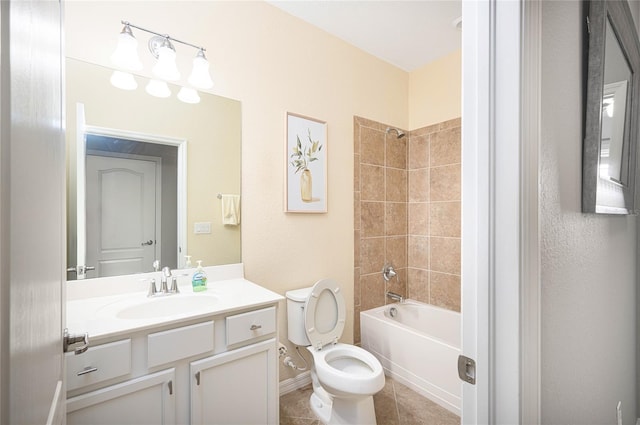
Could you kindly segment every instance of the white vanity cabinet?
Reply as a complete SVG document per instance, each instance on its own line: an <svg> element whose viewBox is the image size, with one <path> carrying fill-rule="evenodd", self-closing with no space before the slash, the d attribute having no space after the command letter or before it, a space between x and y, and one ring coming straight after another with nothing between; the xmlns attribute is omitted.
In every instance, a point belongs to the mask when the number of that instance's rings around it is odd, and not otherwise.
<svg viewBox="0 0 640 425"><path fill-rule="evenodd" d="M277 364L277 342L274 338L231 350L224 353L190 363L191 408L191 423L195 425L215 425L278 424L278 386L277 369L272 366ZM258 335L274 334L276 330L276 315L275 306L232 316L226 318L226 337L227 347L254 341Z"/></svg>
<svg viewBox="0 0 640 425"><path fill-rule="evenodd" d="M176 423L175 407L176 403L173 388L175 381L175 369L171 368L160 372L134 379L69 399L67 403L67 425L85 425L89 424L104 425L141 425L146 424L171 425Z"/></svg>
<svg viewBox="0 0 640 425"><path fill-rule="evenodd" d="M212 424L278 424L277 329L277 302L269 304L243 308L138 330L119 339L114 335L93 341L88 351L79 355L67 353L67 416L69 425L82 424Z"/></svg>

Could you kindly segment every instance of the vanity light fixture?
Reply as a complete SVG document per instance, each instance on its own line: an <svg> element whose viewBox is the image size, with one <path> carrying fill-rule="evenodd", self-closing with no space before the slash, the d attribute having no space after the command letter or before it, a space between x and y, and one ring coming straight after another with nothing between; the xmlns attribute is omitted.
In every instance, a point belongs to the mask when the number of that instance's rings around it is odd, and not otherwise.
<svg viewBox="0 0 640 425"><path fill-rule="evenodd" d="M145 88L146 92L151 95L156 97L163 98L169 97L171 95L171 91L165 81L155 79L151 79L148 83Z"/></svg>
<svg viewBox="0 0 640 425"><path fill-rule="evenodd" d="M137 53L137 41L132 32L131 27L154 35L148 40L148 46L151 53L157 60L152 70L159 79L167 81L176 81L180 79L180 73L176 65L176 50L173 43L180 43L195 48L197 52L193 61L193 68L188 79L189 84L196 88L203 89L210 89L214 85L209 72L210 65L205 55L205 48L172 37L167 34L161 34L130 23L126 21L121 21L124 27L118 37L118 44L111 58L115 66L123 70L130 71L142 70L142 64ZM158 83L150 82L147 86L147 92L154 92L156 96L170 92L168 87L160 89ZM181 97L189 99L189 103L198 103L193 100L199 97L193 88ZM123 88L123 84L117 86L112 76L112 82L116 87ZM127 86L131 87L130 80Z"/></svg>
<svg viewBox="0 0 640 425"><path fill-rule="evenodd" d="M174 81L180 79L180 73L177 68L176 63L176 51L168 36L163 37L159 36L155 36L150 39L149 44L149 49L157 60L156 64L152 70L155 75L163 80Z"/></svg>
<svg viewBox="0 0 640 425"><path fill-rule="evenodd" d="M123 21L124 27L118 37L118 44L111 57L111 61L118 67L128 71L134 71L141 70L143 66L138 56L137 49L138 43L131 30L130 24Z"/></svg>
<svg viewBox="0 0 640 425"><path fill-rule="evenodd" d="M179 91L177 95L178 99L185 103L196 104L200 102L200 97L195 89L186 87L182 87Z"/></svg>
<svg viewBox="0 0 640 425"><path fill-rule="evenodd" d="M210 76L209 69L210 66L208 61L205 56L203 48L199 50L196 56L193 60L193 68L191 74L188 79L188 82L196 88L207 89L211 88L213 86L213 82Z"/></svg>
<svg viewBox="0 0 640 425"><path fill-rule="evenodd" d="M116 87L125 90L135 90L137 87L137 83L133 75L131 73L115 70L110 79L111 84Z"/></svg>

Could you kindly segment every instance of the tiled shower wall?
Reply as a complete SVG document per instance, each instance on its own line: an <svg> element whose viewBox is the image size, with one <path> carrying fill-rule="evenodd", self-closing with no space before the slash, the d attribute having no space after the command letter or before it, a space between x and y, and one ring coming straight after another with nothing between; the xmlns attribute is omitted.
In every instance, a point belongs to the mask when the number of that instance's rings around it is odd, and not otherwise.
<svg viewBox="0 0 640 425"><path fill-rule="evenodd" d="M387 125L359 117L354 117L354 202L355 314L354 339L357 344L360 340L359 312L384 305L386 291L396 292L406 297L460 312L460 254L461 144L460 119L451 120L408 132L404 138L398 139L395 133L386 134ZM393 265L398 276L385 283L382 275L382 268L387 264Z"/></svg>

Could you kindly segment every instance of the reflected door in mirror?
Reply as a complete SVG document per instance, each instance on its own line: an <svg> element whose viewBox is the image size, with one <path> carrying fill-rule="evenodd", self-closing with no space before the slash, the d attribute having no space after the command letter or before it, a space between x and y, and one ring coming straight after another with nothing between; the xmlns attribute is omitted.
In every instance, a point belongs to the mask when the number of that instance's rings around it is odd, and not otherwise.
<svg viewBox="0 0 640 425"><path fill-rule="evenodd" d="M161 189L159 180L160 165L157 161L114 157L88 154L86 158L87 218L87 263L96 265L95 277L102 277L145 272L151 270L153 261L160 256L161 238L160 229L157 224L161 222L160 198Z"/></svg>

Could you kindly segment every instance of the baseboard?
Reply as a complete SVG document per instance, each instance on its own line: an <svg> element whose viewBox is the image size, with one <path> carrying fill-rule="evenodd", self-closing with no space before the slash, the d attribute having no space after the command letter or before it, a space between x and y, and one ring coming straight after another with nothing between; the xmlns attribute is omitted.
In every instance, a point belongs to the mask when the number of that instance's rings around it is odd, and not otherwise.
<svg viewBox="0 0 640 425"><path fill-rule="evenodd" d="M311 378L310 371L306 371L295 376L295 377L280 381L279 386L279 392L280 396L284 395L311 384Z"/></svg>

